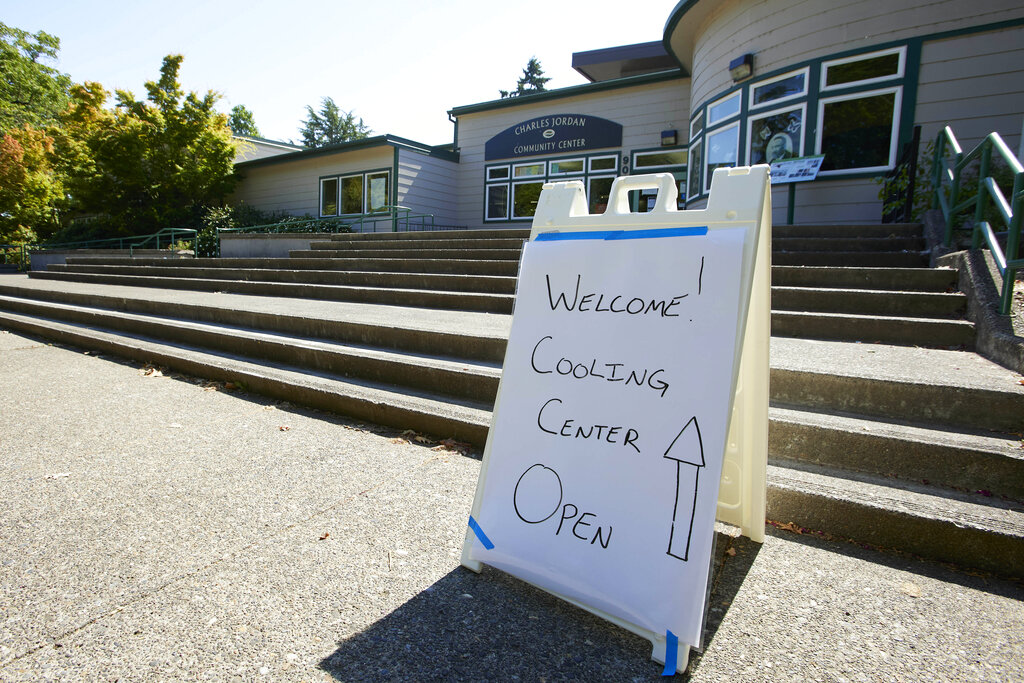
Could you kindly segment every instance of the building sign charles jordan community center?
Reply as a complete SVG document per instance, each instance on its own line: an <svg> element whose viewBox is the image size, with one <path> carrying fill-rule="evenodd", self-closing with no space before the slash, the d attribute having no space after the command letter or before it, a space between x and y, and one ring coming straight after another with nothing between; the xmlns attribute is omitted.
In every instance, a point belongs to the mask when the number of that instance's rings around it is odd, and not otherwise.
<svg viewBox="0 0 1024 683"><path fill-rule="evenodd" d="M576 114L557 114L539 117L522 122L508 128L491 138L485 145L485 159L488 160L563 153L620 146L622 141L622 125L599 117Z"/></svg>

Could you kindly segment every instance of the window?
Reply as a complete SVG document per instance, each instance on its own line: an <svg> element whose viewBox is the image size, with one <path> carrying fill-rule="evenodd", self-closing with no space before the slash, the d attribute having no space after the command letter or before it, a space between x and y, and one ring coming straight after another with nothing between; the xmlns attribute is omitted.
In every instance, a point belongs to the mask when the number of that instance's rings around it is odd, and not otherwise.
<svg viewBox="0 0 1024 683"><path fill-rule="evenodd" d="M825 158L822 164L820 176L841 171L874 171L887 169L895 163L902 88L893 88L820 99L818 114L819 136L816 145L816 153L821 154L824 149Z"/></svg>
<svg viewBox="0 0 1024 683"><path fill-rule="evenodd" d="M541 191L544 183L541 181L513 183L512 187L512 218L530 218L534 215Z"/></svg>
<svg viewBox="0 0 1024 683"><path fill-rule="evenodd" d="M507 219L509 216L508 212L509 186L506 184L492 185L486 188L487 195L487 199L485 220L496 220Z"/></svg>
<svg viewBox="0 0 1024 683"><path fill-rule="evenodd" d="M702 131L704 118L703 109L697 114L695 115L690 124L690 134L689 139L692 140L698 136Z"/></svg>
<svg viewBox="0 0 1024 683"><path fill-rule="evenodd" d="M487 167L487 181L509 179L509 166Z"/></svg>
<svg viewBox="0 0 1024 683"><path fill-rule="evenodd" d="M633 167L635 171L642 169L650 169L671 166L686 166L686 149L668 149L663 151L635 152L633 158Z"/></svg>
<svg viewBox="0 0 1024 683"><path fill-rule="evenodd" d="M809 69L805 68L796 72L792 72L750 85L750 92L749 105L751 109L801 97L808 93L808 79Z"/></svg>
<svg viewBox="0 0 1024 683"><path fill-rule="evenodd" d="M389 172L378 172L367 175L367 195L365 205L365 213L386 210L388 203L388 186Z"/></svg>
<svg viewBox="0 0 1024 683"><path fill-rule="evenodd" d="M390 171L384 170L320 179L320 216L347 215L356 215L385 210L389 204L390 192Z"/></svg>
<svg viewBox="0 0 1024 683"><path fill-rule="evenodd" d="M705 186L709 191L714 170L721 167L732 167L737 165L739 135L739 122L706 135Z"/></svg>
<svg viewBox="0 0 1024 683"><path fill-rule="evenodd" d="M363 213L363 175L355 175L341 178L341 214L359 214Z"/></svg>
<svg viewBox="0 0 1024 683"><path fill-rule="evenodd" d="M618 153L610 154L606 152L592 156L583 155L574 157L537 160L508 164L499 164L485 167L484 198L484 221L526 220L534 216L544 182L582 180L591 213L603 213L607 206L611 184L619 167L620 159Z"/></svg>
<svg viewBox="0 0 1024 683"><path fill-rule="evenodd" d="M555 176L571 174L582 174L584 171L584 159L575 159L551 161L549 165L549 176Z"/></svg>
<svg viewBox="0 0 1024 683"><path fill-rule="evenodd" d="M803 156L803 144L804 130L803 123L805 118L806 104L802 104L794 108L769 112L748 118L747 144L748 148L747 158L750 165L772 163L778 160Z"/></svg>
<svg viewBox="0 0 1024 683"><path fill-rule="evenodd" d="M523 177L540 176L545 176L545 162L539 162L541 163L518 164L513 167L513 176L517 178Z"/></svg>
<svg viewBox="0 0 1024 683"><path fill-rule="evenodd" d="M701 194L700 177L700 170L702 166L702 146L700 140L691 144L689 149L688 168L689 173L687 191L687 196L692 197L697 197Z"/></svg>
<svg viewBox="0 0 1024 683"><path fill-rule="evenodd" d="M618 159L617 155L611 156L593 157L589 159L589 172L604 171L614 171L617 169Z"/></svg>
<svg viewBox="0 0 1024 683"><path fill-rule="evenodd" d="M867 85L903 77L905 72L906 46L893 49L878 51L840 59L826 61L822 63L821 80L821 90L824 91L847 87Z"/></svg>
<svg viewBox="0 0 1024 683"><path fill-rule="evenodd" d="M738 91L709 105L707 109L707 126L710 127L720 122L737 115L740 111L741 99L741 91Z"/></svg>
<svg viewBox="0 0 1024 683"><path fill-rule="evenodd" d="M337 215L338 207L338 178L321 179L320 190L320 216L332 216Z"/></svg>
<svg viewBox="0 0 1024 683"><path fill-rule="evenodd" d="M607 209L609 200L611 186L614 180L614 176L606 176L604 177L594 177L589 180L588 195L588 207L589 213L594 214L604 213Z"/></svg>

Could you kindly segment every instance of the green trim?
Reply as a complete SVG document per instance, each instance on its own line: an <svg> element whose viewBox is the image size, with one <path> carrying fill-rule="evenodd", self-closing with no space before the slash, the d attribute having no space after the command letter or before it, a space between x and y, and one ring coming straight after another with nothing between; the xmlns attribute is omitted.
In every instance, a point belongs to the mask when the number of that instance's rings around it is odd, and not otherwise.
<svg viewBox="0 0 1024 683"><path fill-rule="evenodd" d="M390 195L391 201L388 203L395 206L400 206L398 195L398 179L400 160L400 148L395 146L394 150L393 165L391 177L392 187ZM397 212L392 216L392 232L398 232Z"/></svg>
<svg viewBox="0 0 1024 683"><path fill-rule="evenodd" d="M684 63L672 48L670 38L671 35L675 30L683 17L700 0L680 0L671 11L665 25L662 41L666 51L679 65L681 69L685 69Z"/></svg>
<svg viewBox="0 0 1024 683"><path fill-rule="evenodd" d="M368 187L366 180L368 175L384 172L391 173L392 178L396 178L397 174L393 167L381 167L372 169L347 172L340 172L324 175L318 177L318 193L317 214L319 219L330 218L343 218L372 214L367 210L366 194ZM325 215L320 213L322 209L322 181L335 178L339 180L339 192L340 194L340 179L354 177L363 177L363 213L357 213ZM397 198L392 194L387 204L391 205L397 202ZM341 198L339 194L338 203L338 210L341 211Z"/></svg>
<svg viewBox="0 0 1024 683"><path fill-rule="evenodd" d="M456 107L448 111L448 115L457 116L519 106L589 94L689 78L681 68L660 72L573 86L512 98L501 99L470 105Z"/></svg>

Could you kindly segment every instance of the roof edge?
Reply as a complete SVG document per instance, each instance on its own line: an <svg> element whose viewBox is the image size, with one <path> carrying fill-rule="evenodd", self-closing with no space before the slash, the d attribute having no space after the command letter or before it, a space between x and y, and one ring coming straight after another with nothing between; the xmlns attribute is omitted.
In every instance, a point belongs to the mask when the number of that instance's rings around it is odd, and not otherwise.
<svg viewBox="0 0 1024 683"><path fill-rule="evenodd" d="M654 73L583 84L556 89L518 97L494 100L471 105L455 107L449 110L447 114L456 116L516 106L598 92L685 78L690 75L683 69L679 68Z"/></svg>

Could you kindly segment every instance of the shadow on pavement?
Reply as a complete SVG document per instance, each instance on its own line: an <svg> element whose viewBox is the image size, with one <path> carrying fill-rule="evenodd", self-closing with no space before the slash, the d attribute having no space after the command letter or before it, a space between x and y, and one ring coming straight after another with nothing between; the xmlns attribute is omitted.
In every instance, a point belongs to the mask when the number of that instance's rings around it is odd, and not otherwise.
<svg viewBox="0 0 1024 683"><path fill-rule="evenodd" d="M318 665L339 681L367 680L452 681L513 680L532 681L624 681L661 680L662 666L650 659L651 643L508 575L488 567L479 575L459 567L372 626L342 641L335 652ZM711 605L729 605L761 546L747 542L734 557L726 553L739 541L719 534ZM710 615L704 645L712 640L726 608Z"/></svg>

